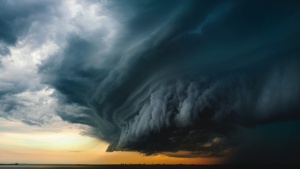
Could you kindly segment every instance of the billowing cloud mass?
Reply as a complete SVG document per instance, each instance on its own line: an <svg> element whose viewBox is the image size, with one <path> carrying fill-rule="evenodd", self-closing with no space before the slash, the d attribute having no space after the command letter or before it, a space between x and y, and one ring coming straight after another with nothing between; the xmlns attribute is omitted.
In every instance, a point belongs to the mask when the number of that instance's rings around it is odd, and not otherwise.
<svg viewBox="0 0 300 169"><path fill-rule="evenodd" d="M214 157L227 156L235 152L239 153L246 152L247 148L239 149L241 143L238 138L248 129L284 121L297 121L300 117L300 47L300 2L292 0L283 1L269 0L242 1L238 0L219 1L141 0L111 1L80 1L67 12L62 10L73 4L57 4L60 14L48 12L54 18L48 21L44 25L53 24L46 28L51 30L51 37L58 47L38 64L38 75L41 79L41 83L55 90L51 97L58 99L58 104L55 108L58 115L68 122L89 125L94 129L87 133L111 143L106 151L137 151L148 155L162 153L174 156L181 156L171 152L184 151L191 152L184 157ZM0 38L4 44L11 45L16 43L17 37L22 30L9 29L13 23L6 24L1 18L1 27ZM299 141L299 137L290 137ZM1 52L9 51L1 48Z"/></svg>
<svg viewBox="0 0 300 169"><path fill-rule="evenodd" d="M51 48L50 44L44 44L45 40L42 36L38 36L37 26L42 25L51 20L52 8L58 5L53 2L28 1L20 3L16 1L9 1L1 0L0 3L0 117L12 120L17 119L29 125L36 125L38 126L50 122L52 117L51 113L49 114L48 106L45 104L51 102L49 97L45 85L40 84L36 65L39 61L41 59L39 55L43 52L47 52ZM44 47L43 50L39 47ZM41 43L41 45L36 44Z"/></svg>

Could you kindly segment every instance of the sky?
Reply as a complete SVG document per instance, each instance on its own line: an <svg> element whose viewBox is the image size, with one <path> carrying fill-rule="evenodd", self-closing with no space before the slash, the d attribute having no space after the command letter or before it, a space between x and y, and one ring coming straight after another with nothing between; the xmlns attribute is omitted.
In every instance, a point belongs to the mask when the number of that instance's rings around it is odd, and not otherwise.
<svg viewBox="0 0 300 169"><path fill-rule="evenodd" d="M0 0L0 155L0 163L89 164L151 163L214 164L299 164L300 118L300 2L296 0L211 0L123 0L72 0L68 1L52 0Z"/></svg>

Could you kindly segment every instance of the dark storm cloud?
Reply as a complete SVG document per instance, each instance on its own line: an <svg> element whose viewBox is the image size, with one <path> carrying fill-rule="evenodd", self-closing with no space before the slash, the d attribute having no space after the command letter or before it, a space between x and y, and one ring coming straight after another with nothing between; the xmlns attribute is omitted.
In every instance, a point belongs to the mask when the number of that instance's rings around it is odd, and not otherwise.
<svg viewBox="0 0 300 169"><path fill-rule="evenodd" d="M15 45L19 37L26 35L28 29L33 21L39 20L44 21L49 15L51 13L51 9L56 3L49 1L45 1L41 2L41 1L32 0L21 2L13 0L0 0L0 56L5 56L11 53L10 52L8 46Z"/></svg>
<svg viewBox="0 0 300 169"><path fill-rule="evenodd" d="M137 151L147 154L162 152L191 151L190 156L200 156L204 157L229 155L238 144L234 136L240 127L254 127L259 124L271 123L277 121L299 119L300 83L300 49L298 45L300 41L300 6L299 1L171 1L122 1L107 1L106 8L112 11L114 19L124 26L112 44L108 52L107 41L83 38L79 35L70 36L67 47L43 63L40 68L40 72L44 77L43 81L57 90L56 96L61 100L59 115L68 122L87 124L94 128L93 134L109 142L108 151Z"/></svg>
<svg viewBox="0 0 300 169"><path fill-rule="evenodd" d="M51 8L58 2L44 1L40 1L32 0L21 2L13 0L1 0L0 3L0 55L5 55L9 54L9 50L6 45L15 45L19 37L25 35L28 29L34 20L45 20L51 12Z"/></svg>
<svg viewBox="0 0 300 169"><path fill-rule="evenodd" d="M278 122L265 125L254 128L247 129L245 128L237 135L237 139L242 143L237 147L236 151L233 156L228 159L228 163L245 164L288 164L290 165L295 164L299 164L298 157L300 148L299 144L300 138L299 134L300 130L300 122L290 121L288 122Z"/></svg>
<svg viewBox="0 0 300 169"><path fill-rule="evenodd" d="M5 44L0 44L0 54L1 56L5 56L9 54L10 54L10 52L8 48Z"/></svg>
<svg viewBox="0 0 300 169"><path fill-rule="evenodd" d="M5 0L0 0L0 56L6 56L10 54L10 47L17 47L18 40L23 40L27 36L28 30L34 23L44 23L49 21L49 19L57 15L54 11L54 7L58 6L59 2L49 1L27 0L29 1ZM23 77L29 74L25 71L18 71L19 65L14 57L0 57L0 70L1 74L0 81L0 117L11 119L21 117L25 118L25 114L18 115L16 112L20 112L21 109L26 109L25 101L21 98L16 95L28 90L34 91L38 89L31 84L34 79L27 79ZM28 53L21 53L21 55L25 55L23 58L25 63ZM23 122L27 124L33 124L30 120L26 119ZM3 65L3 60L6 59L6 63L13 63L10 65ZM22 44L22 46L28 45L29 42L27 40L26 44ZM35 78L29 75L28 78ZM36 40L38 41L38 37ZM10 67L12 64L12 68Z"/></svg>
<svg viewBox="0 0 300 169"><path fill-rule="evenodd" d="M0 82L1 87L0 92L0 110L4 113L0 113L0 117L8 118L9 117L13 116L13 111L17 111L24 107L24 106L17 97L12 97L12 95L20 93L26 90L27 86L27 84L21 84L20 82L12 81L14 82L6 81L1 79Z"/></svg>

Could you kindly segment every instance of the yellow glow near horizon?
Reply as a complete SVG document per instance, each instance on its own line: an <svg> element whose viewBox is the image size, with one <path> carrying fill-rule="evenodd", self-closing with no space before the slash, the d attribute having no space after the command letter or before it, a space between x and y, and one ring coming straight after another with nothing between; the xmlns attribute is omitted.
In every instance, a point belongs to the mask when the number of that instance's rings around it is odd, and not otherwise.
<svg viewBox="0 0 300 169"><path fill-rule="evenodd" d="M212 158L175 158L162 155L148 156L133 152L105 152L108 144L98 139L87 136L84 136L77 133L66 132L64 133L36 133L32 134L26 133L22 134L18 133L0 133L0 163L23 163L46 164L118 164L122 163L133 164L186 164L215 164L220 162L220 159Z"/></svg>
<svg viewBox="0 0 300 169"><path fill-rule="evenodd" d="M96 149L102 148L105 143L100 141L97 139L80 135L75 133L36 133L32 134L8 133L1 133L0 136L1 137L0 144L0 157L1 163L13 163L17 162L22 163L90 163L92 159L96 157Z"/></svg>
<svg viewBox="0 0 300 169"><path fill-rule="evenodd" d="M33 149L47 150L58 151L56 150L63 151L70 151L76 149L80 150L88 148L85 146L89 145L90 146L96 143L95 139L89 137L85 137L74 133L39 133L31 134L25 133L27 134L13 133L3 133L5 134L0 134L1 138L0 143L1 143L0 147L9 149L13 147L8 146L12 144L15 146L13 148L25 149L35 148Z"/></svg>

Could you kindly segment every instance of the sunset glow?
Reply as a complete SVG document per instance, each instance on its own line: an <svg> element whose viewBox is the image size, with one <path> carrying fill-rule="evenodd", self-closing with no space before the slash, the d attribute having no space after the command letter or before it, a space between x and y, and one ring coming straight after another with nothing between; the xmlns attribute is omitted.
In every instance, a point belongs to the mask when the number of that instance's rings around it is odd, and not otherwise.
<svg viewBox="0 0 300 169"><path fill-rule="evenodd" d="M162 155L158 155L146 156L139 153L129 152L105 152L108 144L98 139L85 136L75 133L37 133L31 134L1 133L0 148L0 163L13 163L44 164L122 164L120 163L127 164L216 164L221 160L217 158L179 158L169 157Z"/></svg>

